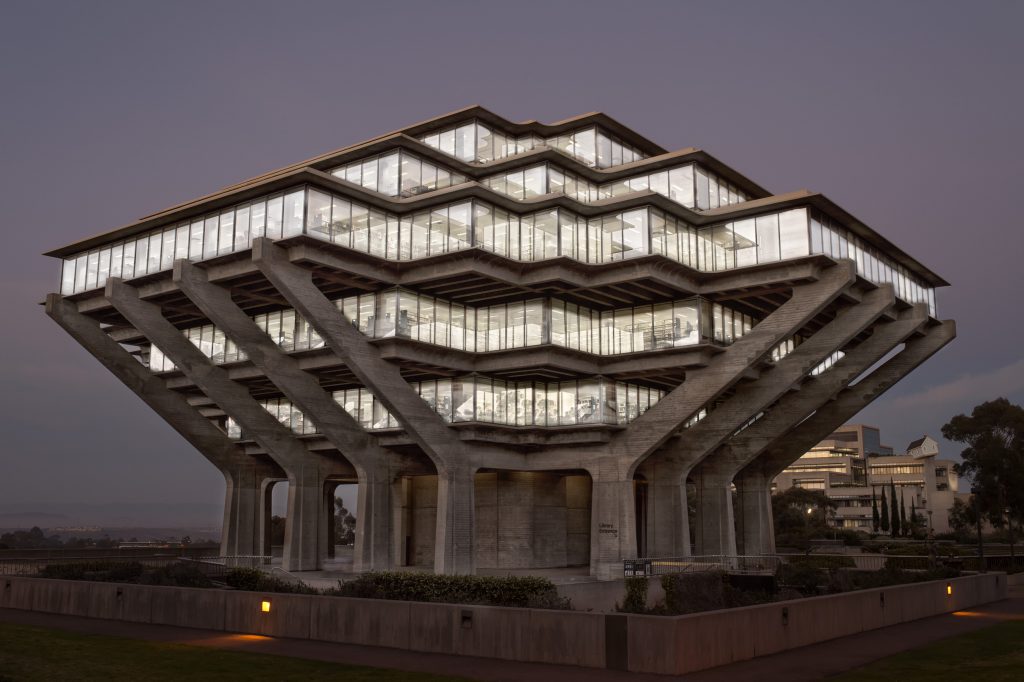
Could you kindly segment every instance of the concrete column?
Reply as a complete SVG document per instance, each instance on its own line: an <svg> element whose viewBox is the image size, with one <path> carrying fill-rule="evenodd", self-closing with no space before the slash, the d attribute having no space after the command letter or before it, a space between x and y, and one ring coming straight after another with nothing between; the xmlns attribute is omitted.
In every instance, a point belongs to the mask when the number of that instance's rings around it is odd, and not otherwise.
<svg viewBox="0 0 1024 682"><path fill-rule="evenodd" d="M285 540L282 567L287 571L320 570L327 553L325 538L327 523L324 512L324 496L325 480L318 470L312 466L302 467L290 467L288 478L288 493L285 532Z"/></svg>
<svg viewBox="0 0 1024 682"><path fill-rule="evenodd" d="M226 556L250 556L263 555L262 529L262 517L264 510L264 482L270 477L264 467L236 467L223 470L226 483L225 508L221 547L221 555Z"/></svg>
<svg viewBox="0 0 1024 682"><path fill-rule="evenodd" d="M471 574L475 572L474 528L475 468L464 465L439 472L437 479L437 525L435 531L435 551L434 572L441 574Z"/></svg>
<svg viewBox="0 0 1024 682"><path fill-rule="evenodd" d="M591 575L603 580L622 578L623 560L637 557L634 480L627 467L617 462L605 461L591 469L593 484L591 519Z"/></svg>
<svg viewBox="0 0 1024 682"><path fill-rule="evenodd" d="M391 534L391 518L392 512L390 499L392 482L388 469L384 464L363 471L358 480L358 492L353 570L357 572L373 570L384 570L392 567L390 546ZM401 565L401 554L395 554L394 564Z"/></svg>
<svg viewBox="0 0 1024 682"><path fill-rule="evenodd" d="M733 556L737 555L734 513L731 486L732 481L731 477L716 472L697 470L693 476L697 484L697 492L696 555L716 555Z"/></svg>
<svg viewBox="0 0 1024 682"><path fill-rule="evenodd" d="M648 481L647 538L647 556L656 557L675 557L688 556L690 551L689 527L685 485L686 471L678 463L662 460L656 454L642 464L638 470Z"/></svg>
<svg viewBox="0 0 1024 682"><path fill-rule="evenodd" d="M775 554L775 545L771 499L771 479L759 472L751 472L739 476L734 479L737 490L738 513L737 518L739 533L737 538L738 552L742 555Z"/></svg>

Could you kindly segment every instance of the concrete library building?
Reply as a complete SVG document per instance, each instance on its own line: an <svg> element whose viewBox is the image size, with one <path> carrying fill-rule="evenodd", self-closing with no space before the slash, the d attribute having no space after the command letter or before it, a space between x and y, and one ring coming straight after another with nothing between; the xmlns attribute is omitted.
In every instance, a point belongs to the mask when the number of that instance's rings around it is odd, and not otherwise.
<svg viewBox="0 0 1024 682"><path fill-rule="evenodd" d="M475 105L272 172L46 253L62 261L60 291L47 296L46 313L224 474L227 483L221 552L227 556L268 556L270 489L287 484L284 570L319 570L333 552L334 489L342 483L359 486L352 571L415 566L441 573L573 567L600 578L621 577L626 558L773 553L770 497L773 478L955 337L955 323L937 318L935 290L946 281L820 193L805 191L775 195L698 148L669 151L599 112L548 124L510 121Z"/></svg>

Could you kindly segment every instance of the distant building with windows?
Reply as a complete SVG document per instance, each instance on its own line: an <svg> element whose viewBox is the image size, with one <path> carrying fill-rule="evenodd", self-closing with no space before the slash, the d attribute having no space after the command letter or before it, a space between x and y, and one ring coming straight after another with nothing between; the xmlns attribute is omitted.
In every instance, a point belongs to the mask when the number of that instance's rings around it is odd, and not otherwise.
<svg viewBox="0 0 1024 682"><path fill-rule="evenodd" d="M935 532L949 532L949 512L958 491L958 478L951 460L940 459L938 443L927 435L910 443L902 454L896 455L892 447L882 444L879 429L859 424L849 424L841 427L786 468L774 481L775 489L780 491L795 487L822 491L838 505L835 520L837 526L870 532L872 528L872 491L881 500L882 489L894 483L898 496L902 493L908 516L913 504L924 524Z"/></svg>

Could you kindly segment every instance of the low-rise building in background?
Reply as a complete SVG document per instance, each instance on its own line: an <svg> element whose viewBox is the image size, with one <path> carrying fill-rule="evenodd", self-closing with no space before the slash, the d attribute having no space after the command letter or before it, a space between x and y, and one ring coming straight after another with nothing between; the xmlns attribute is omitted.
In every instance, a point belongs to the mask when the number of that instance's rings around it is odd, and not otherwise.
<svg viewBox="0 0 1024 682"><path fill-rule="evenodd" d="M890 483L894 485L898 499L902 499L909 519L912 505L924 528L939 533L950 531L949 512L958 491L958 480L953 461L940 458L938 444L932 437L924 436L910 443L902 454L896 454L892 447L882 444L879 429L859 424L849 424L841 427L802 456L775 478L775 489L781 491L794 487L821 491L837 503L834 523L839 527L869 532L873 531L872 500L873 493L880 506L883 489L888 492Z"/></svg>

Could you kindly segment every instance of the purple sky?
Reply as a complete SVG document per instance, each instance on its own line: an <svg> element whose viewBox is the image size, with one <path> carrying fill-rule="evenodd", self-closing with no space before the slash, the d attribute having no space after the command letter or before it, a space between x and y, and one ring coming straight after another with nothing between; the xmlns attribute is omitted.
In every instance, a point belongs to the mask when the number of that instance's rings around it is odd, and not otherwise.
<svg viewBox="0 0 1024 682"><path fill-rule="evenodd" d="M477 102L513 120L551 121L594 110L604 111L668 148L700 146L776 193L803 188L821 191L953 283L939 294L940 316L957 319L960 338L858 417L883 429L883 440L899 449L924 432L936 436L948 417L999 395L1024 403L1021 300L1024 229L1020 217L1024 63L1024 2L527 2L73 2L6 1L0 7L0 186L4 226L2 314L7 332L0 337L0 502L220 502L224 482L215 470L45 316L39 302L59 285L59 264L38 253L277 167Z"/></svg>

